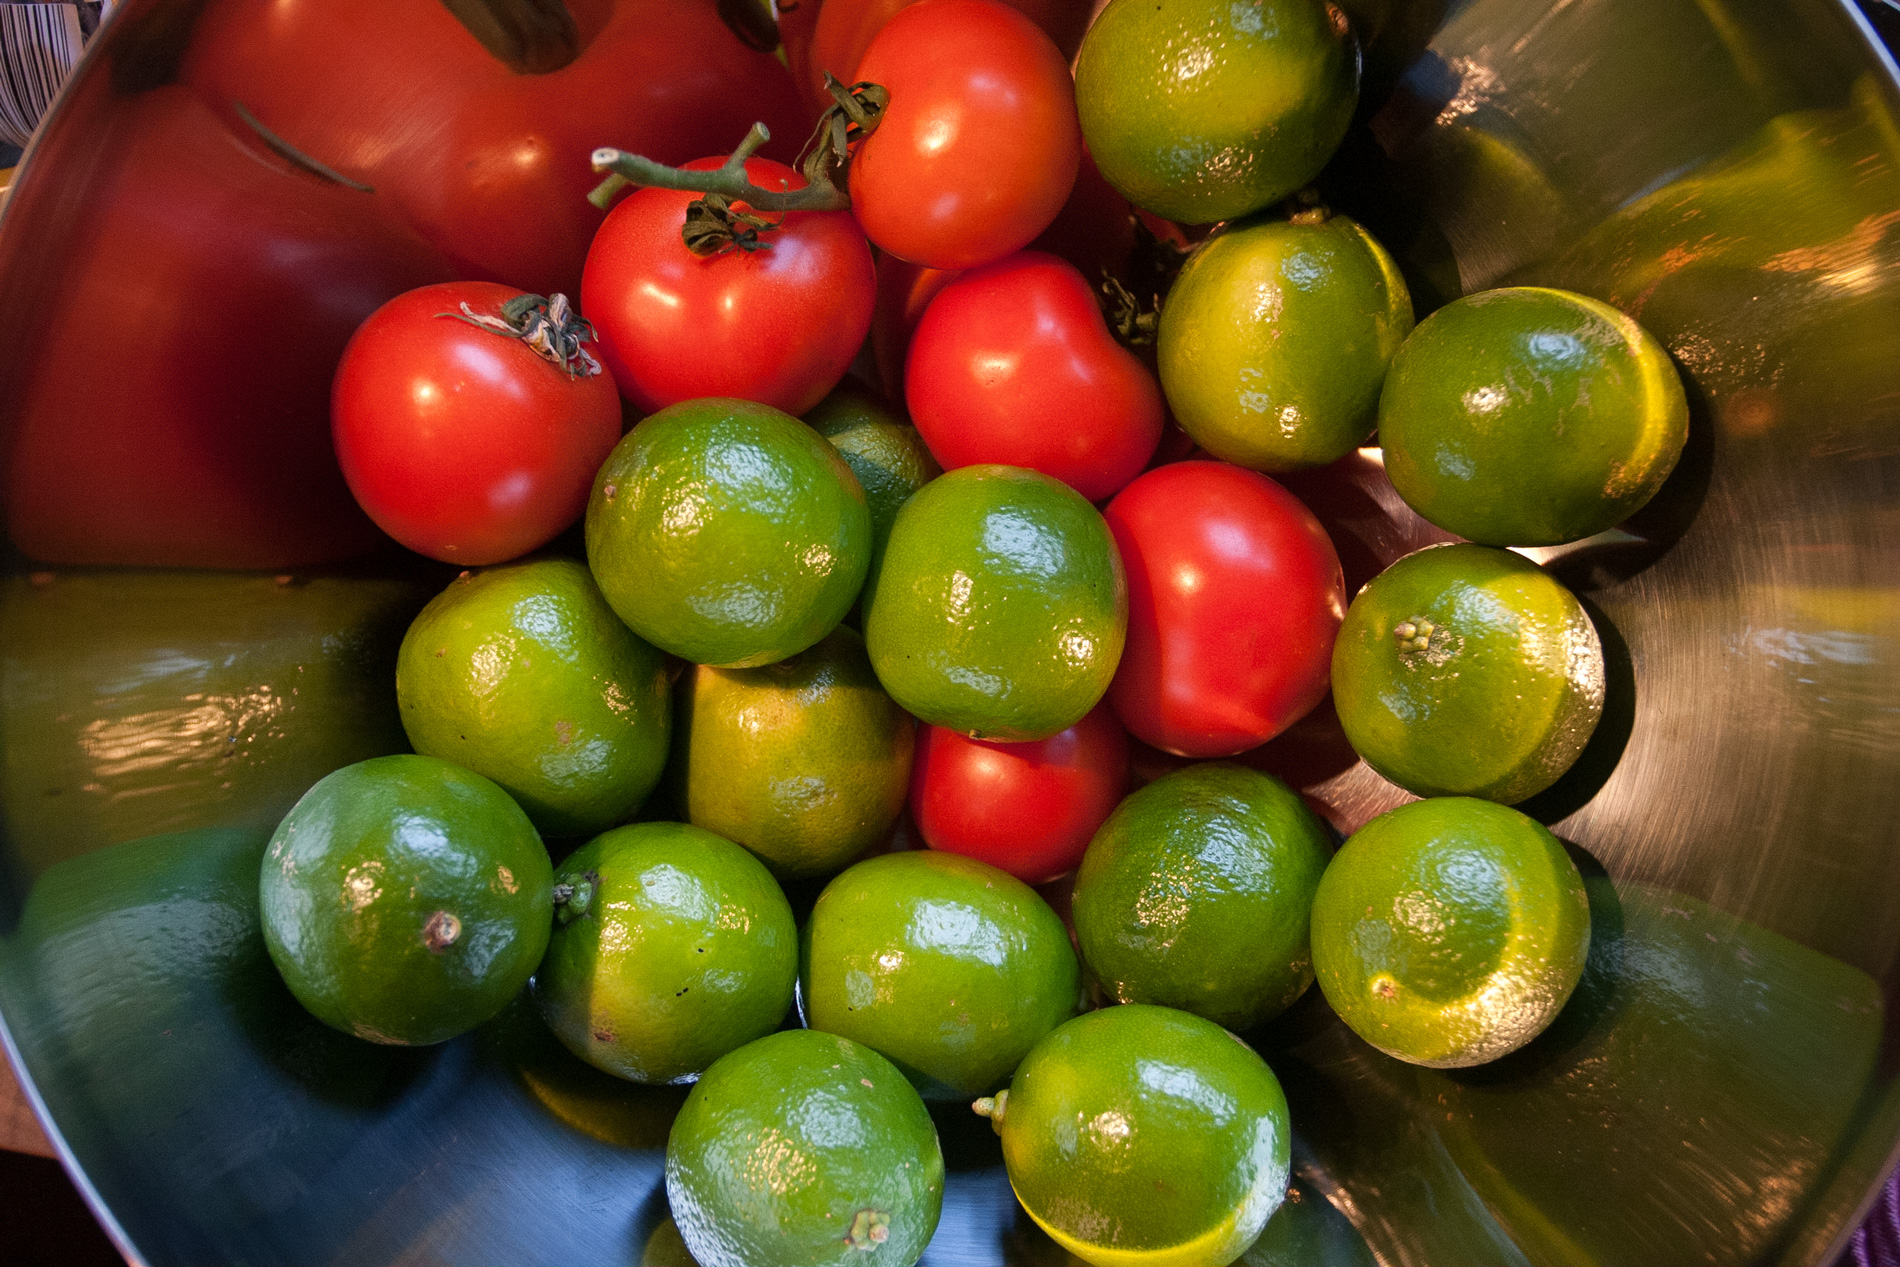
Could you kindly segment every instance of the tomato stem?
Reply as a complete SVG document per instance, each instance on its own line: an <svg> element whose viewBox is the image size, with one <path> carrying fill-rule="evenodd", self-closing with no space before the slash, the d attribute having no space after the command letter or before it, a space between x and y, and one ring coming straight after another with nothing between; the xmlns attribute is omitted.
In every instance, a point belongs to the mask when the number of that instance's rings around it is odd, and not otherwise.
<svg viewBox="0 0 1900 1267"><path fill-rule="evenodd" d="M466 322L500 336L521 340L539 356L562 368L571 377L589 377L603 373L601 363L581 346L597 337L593 326L573 311L565 295L542 296L523 293L503 303L500 317L477 313L464 301L459 311L435 314Z"/></svg>
<svg viewBox="0 0 1900 1267"><path fill-rule="evenodd" d="M769 189L751 182L744 164L772 135L764 123L754 123L744 139L718 169L686 171L611 147L598 148L591 157L594 170L611 174L587 196L596 206L606 209L623 189L636 186L699 192L706 196L689 204L681 236L693 254L712 255L735 247L750 251L771 245L759 235L780 226L784 213L805 210L847 210L851 205L844 180L851 157L850 147L875 131L890 97L881 85L862 81L847 88L828 73L825 82L834 99L801 152L800 170L808 183L798 190ZM761 212L779 214L779 220L767 219Z"/></svg>
<svg viewBox="0 0 1900 1267"><path fill-rule="evenodd" d="M231 104L238 117L273 151L295 166L332 182L360 192L373 193L374 187L349 178L292 145L265 126L242 102L234 100Z"/></svg>

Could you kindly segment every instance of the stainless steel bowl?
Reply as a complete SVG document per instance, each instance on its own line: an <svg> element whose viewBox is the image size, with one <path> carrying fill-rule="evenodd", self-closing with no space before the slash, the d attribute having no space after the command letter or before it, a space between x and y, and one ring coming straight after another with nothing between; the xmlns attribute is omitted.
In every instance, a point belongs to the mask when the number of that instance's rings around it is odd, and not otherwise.
<svg viewBox="0 0 1900 1267"><path fill-rule="evenodd" d="M1824 1264L1839 1248L1900 1142L1900 1047L1892 992L1900 934L1900 75L1859 13L1842 0L1361 0L1371 105L1325 182L1330 200L1364 219L1403 259L1421 308L1507 279L1580 289L1631 310L1673 351L1691 388L1690 450L1658 501L1624 529L1538 557L1587 598L1611 654L1612 705L1580 767L1529 806L1572 843L1591 878L1595 942L1585 983L1552 1032L1504 1062L1460 1073L1422 1071L1382 1058L1344 1031L1315 994L1255 1039L1290 1090L1300 1194L1247 1261L1343 1264ZM665 1253L661 1148L679 1093L626 1087L575 1064L518 1010L462 1040L421 1052L368 1047L303 1015L273 974L255 930L255 868L265 833L303 787L333 766L399 743L386 683L395 638L434 580L384 564L288 576L49 570L19 558L0 592L0 1012L9 1049L68 1165L129 1257L150 1263L629 1263ZM126 0L32 152L0 232L0 409L12 449L40 317L78 265L69 225L126 158L99 138L190 33L171 0ZM1017 1211L986 1125L951 1106L938 1113L951 1171L944 1220L926 1263L1060 1263L1064 1256ZM1351 568L1363 572L1419 540L1368 455L1349 477L1311 486ZM1310 731L1289 758L1346 828L1391 803L1396 793Z"/></svg>

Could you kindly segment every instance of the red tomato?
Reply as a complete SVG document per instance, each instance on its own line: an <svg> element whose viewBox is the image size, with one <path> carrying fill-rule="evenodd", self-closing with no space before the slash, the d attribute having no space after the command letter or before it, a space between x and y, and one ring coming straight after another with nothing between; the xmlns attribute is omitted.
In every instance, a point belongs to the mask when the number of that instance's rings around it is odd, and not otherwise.
<svg viewBox="0 0 1900 1267"><path fill-rule="evenodd" d="M439 254L386 214L376 198L289 167L249 132L233 133L186 89L167 85L115 102L111 128L86 138L103 167L77 205L39 220L37 250L72 262L64 291L41 305L35 342L10 352L24 379L12 409L7 484L7 529L24 554L52 563L217 568L289 568L343 560L375 549L381 538L345 487L330 440L328 389L340 354L357 326L391 295L452 275ZM15 196L16 231L42 209L30 184ZM93 77L82 91L109 91L105 77ZM81 189L45 190L74 201Z"/></svg>
<svg viewBox="0 0 1900 1267"><path fill-rule="evenodd" d="M1066 262L1041 252L1025 251L957 277L932 299L913 335L905 368L906 401L913 421L945 470L984 462L1028 467L1061 480L1095 502L1113 495L1145 467L1161 436L1163 399L1153 374L1111 336L1087 282Z"/></svg>
<svg viewBox="0 0 1900 1267"><path fill-rule="evenodd" d="M587 160L594 149L606 144L674 164L737 146L755 120L766 121L775 137L766 154L793 158L815 118L783 65L773 55L748 48L720 19L714 0L572 0L579 52L546 73L522 73L491 56L440 0L220 0L198 18L180 77L229 118L238 101L289 144L387 196L467 276L495 280L538 294L577 294L582 263L603 215L584 198L599 179Z"/></svg>
<svg viewBox="0 0 1900 1267"><path fill-rule="evenodd" d="M1346 607L1341 565L1332 543L1310 511L1282 487L1261 474L1218 462L1187 461L1156 468L1130 483L1104 511L1127 570L1130 604L1127 644L1108 698L1131 734L1170 753L1203 758L1237 754L1269 740L1311 710L1328 691L1331 652Z"/></svg>
<svg viewBox="0 0 1900 1267"><path fill-rule="evenodd" d="M879 129L857 147L850 170L849 189L855 212L868 237L884 251L932 268L963 269L987 264L1024 247L1051 223L1069 195L1081 155L1081 138L1068 62L1035 23L998 0L921 0L895 15L868 47L854 77L884 85L892 95Z"/></svg>
<svg viewBox="0 0 1900 1267"><path fill-rule="evenodd" d="M827 70L848 85L872 40L896 13L919 0L825 0L821 9L817 0L801 0L796 10L781 17L780 25L789 61L797 80L820 110L832 104L823 84ZM1030 18L1054 42L1066 62L1074 58L1090 20L1094 0L1006 0L1010 7Z"/></svg>
<svg viewBox="0 0 1900 1267"><path fill-rule="evenodd" d="M1031 884L1040 884L1074 869L1092 837L1128 790L1130 751L1127 735L1106 705L1099 705L1074 726L1042 741L1019 743L983 742L934 726L920 726L909 801L918 829L930 847L977 858Z"/></svg>
<svg viewBox="0 0 1900 1267"><path fill-rule="evenodd" d="M543 545L574 522L584 510L594 475L620 437L620 406L612 381L606 374L571 374L515 339L455 318L464 303L477 315L499 316L503 304L522 292L490 282L456 282L424 287L394 298L371 315L351 340L337 369L332 396L333 433L344 475L362 507L391 537L419 553L453 563L476 565L507 561Z"/></svg>
<svg viewBox="0 0 1900 1267"><path fill-rule="evenodd" d="M718 395L758 401L797 415L806 412L838 383L866 338L875 305L876 278L869 246L848 211L787 212L779 228L764 233L765 248L700 257L687 250L679 233L694 193L646 187L633 192L614 207L588 255L582 286L582 309L600 332L606 362L626 399L647 412L687 399ZM752 159L745 166L750 180L761 187L801 188L803 175L770 160ZM706 159L686 165L699 171L718 167L724 160Z"/></svg>

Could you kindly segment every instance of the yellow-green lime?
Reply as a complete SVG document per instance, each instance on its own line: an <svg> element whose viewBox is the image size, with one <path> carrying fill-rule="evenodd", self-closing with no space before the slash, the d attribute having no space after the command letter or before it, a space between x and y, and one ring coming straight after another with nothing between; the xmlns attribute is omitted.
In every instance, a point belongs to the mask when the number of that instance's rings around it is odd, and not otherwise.
<svg viewBox="0 0 1900 1267"><path fill-rule="evenodd" d="M916 429L900 413L869 392L852 386L839 386L804 416L806 423L828 440L852 469L866 495L870 513L874 551L882 548L899 509L919 488L943 472Z"/></svg>
<svg viewBox="0 0 1900 1267"><path fill-rule="evenodd" d="M1688 436L1687 404L1680 378L1663 347L1631 318L1598 300L1560 290L1516 286L1468 296L1441 307L1417 327L1393 361L1379 404L1378 425L1387 473L1404 500L1428 521L1473 541L1500 546L1555 545L1591 535L1623 521L1650 500L1674 467Z"/></svg>
<svg viewBox="0 0 1900 1267"><path fill-rule="evenodd" d="M811 1028L844 1035L880 1051L927 1090L965 1098L999 1088L1038 1039L1075 1014L1081 998L1080 969L1062 921L1033 889L1002 871L961 855L926 850L882 855L859 863L833 880L819 897L805 931L801 970L806 1018Z"/></svg>
<svg viewBox="0 0 1900 1267"><path fill-rule="evenodd" d="M1077 106L1085 144L1104 177L1135 205L1182 224L1203 224L1246 216L1294 193L1317 175L1344 135L1358 99L1359 53L1344 13L1324 0L1111 0L1083 38L1075 70Z"/></svg>
<svg viewBox="0 0 1900 1267"><path fill-rule="evenodd" d="M280 822L263 857L259 891L264 943L288 987L309 1011L334 1028L380 1044L427 1045L459 1035L500 1012L528 981L547 945L552 918L551 869L547 853L524 812L499 785L433 756L398 755L370 759L333 772L313 786Z"/></svg>
<svg viewBox="0 0 1900 1267"><path fill-rule="evenodd" d="M772 1033L720 1059L700 1078L674 1122L666 1153L667 1203L684 1243L702 1267L909 1267L920 1258L939 1222L945 1167L934 1125L918 1093L887 1059L851 1040L811 1029Z"/></svg>
<svg viewBox="0 0 1900 1267"><path fill-rule="evenodd" d="M1331 676L1335 708L1352 747L1382 776L1421 796L1468 795L1512 805L1548 787L1570 767L1591 737L1602 712L1605 690L1604 660L1594 627L1575 595L1543 570L1514 552L1468 544L1432 546L1401 559L1365 586L1348 609L1333 651Z"/></svg>
<svg viewBox="0 0 1900 1267"><path fill-rule="evenodd" d="M1013 1190L1029 1215L1063 1247L1096 1267L1226 1267L1253 1243L1285 1196L1290 1168L1290 1132L1286 1100L1276 1076L1253 1050L1211 1021L1169 1008L1129 1003L1080 1016L1050 1033L1022 1060L1005 1095L976 1106L993 1117Z"/></svg>
<svg viewBox="0 0 1900 1267"><path fill-rule="evenodd" d="M766 869L746 851L717 835L686 824L651 822L617 828L593 839L566 859L554 874L554 930L535 982L535 998L551 1029L574 1054L609 1073L641 1083L674 1083L691 1079L724 1054L775 1030L791 1007L797 968L796 928L788 901Z"/></svg>
<svg viewBox="0 0 1900 1267"><path fill-rule="evenodd" d="M915 722L887 694L872 671L860 634L841 626L816 645L770 666L744 669L691 668L680 678L673 771L680 809L691 822L741 844L782 877L816 876L840 869L880 840L891 829L906 801L914 748Z"/></svg>
<svg viewBox="0 0 1900 1267"><path fill-rule="evenodd" d="M659 779L668 751L671 712L665 656L630 631L608 606L585 565L567 559L549 558L461 574L416 617L402 643L395 680L403 726L416 752L448 759L496 781L520 803L541 832L577 837L598 832L635 812Z"/></svg>
<svg viewBox="0 0 1900 1267"><path fill-rule="evenodd" d="M855 475L833 447L799 420L761 403L708 397L674 404L647 417L623 438L597 473L586 516L585 532L589 565L610 606L636 633L657 647L694 663L746 667L778 661L814 644L840 622L856 598L869 564L871 544L869 509Z"/></svg>
<svg viewBox="0 0 1900 1267"><path fill-rule="evenodd" d="M1454 796L1411 803L1372 820L1344 844L1321 881L1312 912L1313 949L1318 982L1334 1012L1368 1043L1401 1060L1434 1067L1463 1067L1492 1061L1529 1042L1554 1019L1581 978L1590 940L1589 903L1580 874L1555 837L1533 819L1492 802Z"/></svg>
<svg viewBox="0 0 1900 1267"><path fill-rule="evenodd" d="M1237 765L1201 764L1165 775L1125 798L1092 839L1077 874L1072 909L1078 947L1092 974L1113 997L1125 1003L1152 1003L1181 1008L1238 1031L1272 1018L1296 1000L1313 981L1307 923L1312 897L1332 851L1326 829L1295 792L1273 777Z"/></svg>
<svg viewBox="0 0 1900 1267"><path fill-rule="evenodd" d="M903 505L866 591L864 635L877 678L900 706L926 722L981 739L1021 741L1045 739L1075 724L1099 702L1112 679L1126 639L1128 596L1122 562L1106 523L1092 505L1067 485L1037 472L1001 465L973 465L935 478Z"/></svg>
<svg viewBox="0 0 1900 1267"><path fill-rule="evenodd" d="M1276 472L1329 464L1365 442L1375 426L1379 397L1389 364L1413 326L1410 295L1389 253L1356 221L1314 209L1285 220L1250 221L1230 227L1201 244L1189 258L1167 296L1159 324L1157 351L1160 380L1174 416L1196 443L1215 457L1260 471Z"/></svg>

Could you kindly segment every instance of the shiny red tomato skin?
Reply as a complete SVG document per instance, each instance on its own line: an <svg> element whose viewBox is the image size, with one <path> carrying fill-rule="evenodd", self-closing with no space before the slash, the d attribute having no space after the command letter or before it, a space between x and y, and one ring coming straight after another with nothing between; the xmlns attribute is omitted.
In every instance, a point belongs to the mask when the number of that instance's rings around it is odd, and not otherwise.
<svg viewBox="0 0 1900 1267"><path fill-rule="evenodd" d="M1153 469L1126 487L1104 511L1127 570L1131 606L1127 642L1108 700L1132 735L1167 752L1198 758L1230 756L1250 749L1277 735L1312 709L1328 691L1331 653L1346 608L1343 578L1335 547L1311 512L1281 486L1263 475L1217 461L1184 461Z"/></svg>
<svg viewBox="0 0 1900 1267"><path fill-rule="evenodd" d="M1130 754L1128 736L1107 705L1099 705L1074 726L1042 741L1019 743L984 742L935 726L920 726L909 803L918 831L932 848L976 858L1032 884L1041 884L1075 869L1093 835L1128 790Z"/></svg>
<svg viewBox="0 0 1900 1267"><path fill-rule="evenodd" d="M1153 374L1111 336L1086 280L1067 262L1042 252L1024 251L955 278L932 299L911 338L904 377L908 412L944 469L992 462L1030 468L1065 482L1094 502L1110 497L1142 471L1160 439L1164 415L1162 395Z"/></svg>
<svg viewBox="0 0 1900 1267"><path fill-rule="evenodd" d="M888 87L892 97L877 132L857 146L848 181L854 211L870 240L887 253L933 268L964 269L987 264L1026 246L1052 222L1068 197L1080 159L1082 144L1068 62L1033 21L998 0L921 0L897 13L871 42L853 77Z"/></svg>
<svg viewBox="0 0 1900 1267"><path fill-rule="evenodd" d="M366 320L343 353L332 390L332 427L338 456L351 491L376 524L402 544L434 559L471 566L507 561L539 547L571 525L584 510L595 473L622 434L619 397L607 374L572 376L519 341L447 316L465 303L477 314L499 316L502 304L522 292L492 282L453 282L415 289L386 303Z"/></svg>
<svg viewBox="0 0 1900 1267"><path fill-rule="evenodd" d="M596 237L583 274L580 307L600 332L605 360L626 399L646 413L686 399L719 395L757 401L796 415L805 413L839 382L870 330L877 283L869 245L848 211L788 212L781 227L763 234L770 247L701 257L686 250L679 233L694 193L646 187L635 191L616 205ZM755 185L797 189L804 177L777 162L752 158L746 167ZM686 165L695 169L714 169L724 160L706 159Z"/></svg>

